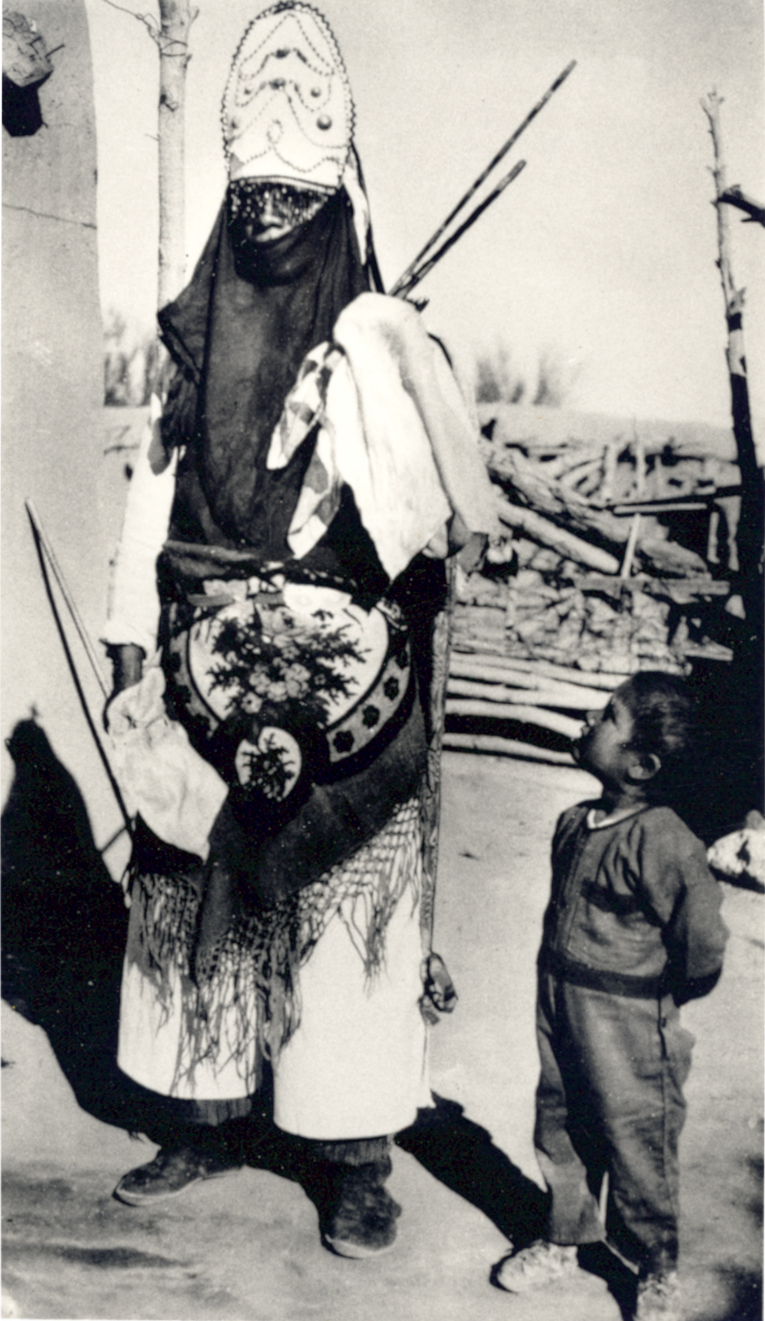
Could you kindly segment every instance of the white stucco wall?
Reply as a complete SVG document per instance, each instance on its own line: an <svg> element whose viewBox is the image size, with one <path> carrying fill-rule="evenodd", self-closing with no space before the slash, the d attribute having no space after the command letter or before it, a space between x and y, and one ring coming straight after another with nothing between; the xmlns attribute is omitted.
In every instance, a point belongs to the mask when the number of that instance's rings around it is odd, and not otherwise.
<svg viewBox="0 0 765 1321"><path fill-rule="evenodd" d="M103 527L99 486L103 447L102 402L102 325L99 305L96 216L96 148L89 35L83 0L19 0L18 8L42 33L49 49L64 46L52 59L56 70L39 91L44 125L34 136L13 138L3 129L3 245L2 664L2 734L6 740L17 722L34 712L60 759L74 776L86 800L98 845L105 843L120 819L76 696L45 593L24 502L31 497L46 528L88 628L97 637L104 610L109 545L114 533ZM75 653L99 720L102 698L75 639ZM3 800L14 769L3 747Z"/></svg>

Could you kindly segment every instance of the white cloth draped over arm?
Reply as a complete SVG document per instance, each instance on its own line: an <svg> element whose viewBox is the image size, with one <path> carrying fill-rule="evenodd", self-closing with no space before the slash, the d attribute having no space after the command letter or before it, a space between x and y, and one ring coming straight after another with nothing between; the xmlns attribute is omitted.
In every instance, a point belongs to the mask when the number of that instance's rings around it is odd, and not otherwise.
<svg viewBox="0 0 765 1321"><path fill-rule="evenodd" d="M386 493L391 500L383 512L375 500L376 512L395 520L403 514L413 532L419 522L431 523L436 482L448 504L446 519L457 514L466 533L496 533L498 525L491 485L477 446L477 430L441 346L429 336L418 311L406 301L370 293L361 295L342 312L334 329L334 340L344 351L357 389L368 454L373 472L385 459L393 476ZM425 550L433 534L415 549ZM374 518L375 510L370 506L367 516Z"/></svg>
<svg viewBox="0 0 765 1321"><path fill-rule="evenodd" d="M339 487L343 481L351 488L363 524L389 577L393 580L421 550L443 556L468 540L470 534L497 532L495 504L488 476L477 446L477 430L441 347L428 335L415 308L400 300L372 293L361 295L341 313L334 330L333 344L323 344L310 352L273 436L267 462L270 468L284 467L314 424L319 423L318 439L288 536L293 553L301 557L322 535L336 507ZM459 530L456 547L447 545L447 530Z"/></svg>
<svg viewBox="0 0 765 1321"><path fill-rule="evenodd" d="M108 721L114 770L131 815L137 812L161 840L206 859L209 833L228 792L222 778L192 747L185 729L166 715L163 698L165 683L156 652L160 605L157 584L157 559L166 539L175 487L177 450L168 463L159 436L161 410L158 400L153 396L149 424L142 440L129 488L121 537L112 566L107 622L101 638L108 645L138 644L148 658L141 681L122 691L108 706Z"/></svg>
<svg viewBox="0 0 765 1321"><path fill-rule="evenodd" d="M163 456L159 439L160 401L153 395L149 424L142 439L129 487L121 536L112 563L106 624L102 633L102 641L109 645L133 643L141 647L149 658L156 650L160 607L157 584L156 561L166 539L175 487L177 450L162 468Z"/></svg>

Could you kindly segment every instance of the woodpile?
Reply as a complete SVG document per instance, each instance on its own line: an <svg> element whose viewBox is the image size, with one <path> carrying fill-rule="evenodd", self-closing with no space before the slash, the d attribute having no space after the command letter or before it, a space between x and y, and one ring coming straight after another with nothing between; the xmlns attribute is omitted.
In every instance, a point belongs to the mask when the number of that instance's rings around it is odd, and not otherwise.
<svg viewBox="0 0 765 1321"><path fill-rule="evenodd" d="M537 409L534 429L523 435L513 407L496 405L483 415L484 455L495 490L503 535L491 544L479 569L458 572L444 746L569 762L570 739L578 733L585 711L604 705L611 690L637 669L657 669L687 674L698 661L726 663L732 655L715 623L731 595L729 576L736 570L735 541L738 472L724 444L715 453L695 452L687 431L680 446L653 425L647 438L637 433L590 440L560 436L560 421L547 431Z"/></svg>

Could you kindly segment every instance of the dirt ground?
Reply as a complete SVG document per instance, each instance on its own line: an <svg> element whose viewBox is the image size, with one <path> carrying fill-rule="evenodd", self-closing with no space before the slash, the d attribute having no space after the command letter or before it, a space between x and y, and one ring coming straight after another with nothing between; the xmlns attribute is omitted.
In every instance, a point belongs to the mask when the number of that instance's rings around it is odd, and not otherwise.
<svg viewBox="0 0 765 1321"><path fill-rule="evenodd" d="M593 783L583 772L450 752L444 759L444 805L435 947L445 957L460 994L457 1010L432 1033L432 1087L442 1099L430 1126L405 1135L395 1153L391 1190L404 1209L395 1251L377 1259L357 1263L333 1257L319 1245L315 1209L296 1182L267 1168L248 1168L229 1178L207 1182L155 1211L126 1208L110 1196L119 1175L152 1156L154 1148L79 1107L43 1030L3 1005L4 1315L31 1318L98 1318L229 1321L420 1321L424 1317L489 1321L619 1321L618 1283L583 1269L572 1283L518 1298L491 1285L491 1268L508 1249L515 1202L527 1190L520 1173L538 1181L531 1140L537 1064L533 1027L534 964L548 884L548 844L558 812L591 792ZM763 895L725 885L724 915L731 932L725 975L713 995L684 1009L684 1021L697 1038L682 1146L682 1272L688 1321L750 1321L761 1316L762 1202ZM89 1041L72 1043L86 1053Z"/></svg>

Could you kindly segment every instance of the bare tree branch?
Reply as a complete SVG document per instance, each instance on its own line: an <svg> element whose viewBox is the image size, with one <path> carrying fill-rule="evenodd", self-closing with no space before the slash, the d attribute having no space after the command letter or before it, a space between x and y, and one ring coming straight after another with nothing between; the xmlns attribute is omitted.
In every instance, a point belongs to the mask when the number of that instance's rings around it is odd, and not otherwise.
<svg viewBox="0 0 765 1321"><path fill-rule="evenodd" d="M134 10L116 3L116 0L103 0L103 2L121 12L128 14L144 24L153 40L158 43L159 35L159 30L152 15L136 13Z"/></svg>
<svg viewBox="0 0 765 1321"><path fill-rule="evenodd" d="M725 207L717 205L718 265L720 272L727 316L731 316L733 300L739 300L739 307L743 305L744 291L736 291L733 281L730 258L730 244L728 224L728 213ZM720 108L724 101L714 89L706 99L701 101L701 106L709 122L709 130L713 145L714 159L712 173L715 183L716 203L726 190L725 166L722 153L720 122Z"/></svg>
<svg viewBox="0 0 765 1321"><path fill-rule="evenodd" d="M759 223L765 227L765 207L758 204L744 194L739 186L732 185L716 199L716 204L728 203L748 213L742 223Z"/></svg>

